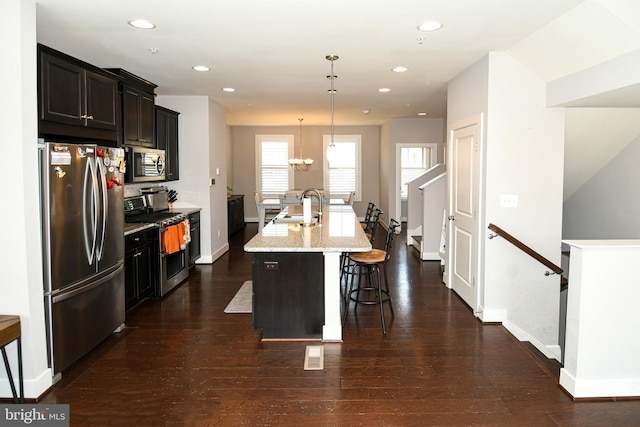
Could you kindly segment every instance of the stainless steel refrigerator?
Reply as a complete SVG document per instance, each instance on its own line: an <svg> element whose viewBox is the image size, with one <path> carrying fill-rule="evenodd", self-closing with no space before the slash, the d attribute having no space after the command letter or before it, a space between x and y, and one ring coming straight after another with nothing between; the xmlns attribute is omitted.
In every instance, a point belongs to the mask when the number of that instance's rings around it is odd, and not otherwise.
<svg viewBox="0 0 640 427"><path fill-rule="evenodd" d="M56 382L60 377L60 373L115 331L119 331L124 325L125 316L124 279L124 219L123 204L125 163L123 150L87 144L48 143L40 140L41 194L42 227L44 256L44 298L46 315L49 363Z"/></svg>

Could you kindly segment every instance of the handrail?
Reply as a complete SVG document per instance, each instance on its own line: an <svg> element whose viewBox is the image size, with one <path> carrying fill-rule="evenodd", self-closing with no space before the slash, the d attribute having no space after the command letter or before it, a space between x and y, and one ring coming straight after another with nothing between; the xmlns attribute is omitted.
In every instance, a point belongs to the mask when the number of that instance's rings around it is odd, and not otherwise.
<svg viewBox="0 0 640 427"><path fill-rule="evenodd" d="M506 240L514 245L550 269L556 274L562 274L563 269L554 264L532 249L510 234L499 227L495 225L490 223L488 227L491 231L495 232L498 236L502 237ZM549 275L553 273L551 273L547 272L544 274ZM494 236L489 236L489 238L496 237Z"/></svg>

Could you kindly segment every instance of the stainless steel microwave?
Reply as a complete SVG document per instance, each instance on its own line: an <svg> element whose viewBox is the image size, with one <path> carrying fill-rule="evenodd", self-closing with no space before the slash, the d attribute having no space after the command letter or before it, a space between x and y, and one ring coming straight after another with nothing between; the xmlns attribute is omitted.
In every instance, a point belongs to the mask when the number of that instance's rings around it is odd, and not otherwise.
<svg viewBox="0 0 640 427"><path fill-rule="evenodd" d="M125 150L127 162L127 166L125 178L126 182L135 183L142 182L165 181L165 150L161 150L135 146L125 146Z"/></svg>

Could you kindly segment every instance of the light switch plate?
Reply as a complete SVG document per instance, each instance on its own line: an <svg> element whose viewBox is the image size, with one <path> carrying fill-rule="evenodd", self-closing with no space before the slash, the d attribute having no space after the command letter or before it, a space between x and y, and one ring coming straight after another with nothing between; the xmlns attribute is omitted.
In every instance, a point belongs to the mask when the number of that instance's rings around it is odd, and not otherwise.
<svg viewBox="0 0 640 427"><path fill-rule="evenodd" d="M518 195L510 194L502 194L500 197L500 207L507 208L517 208L518 206Z"/></svg>

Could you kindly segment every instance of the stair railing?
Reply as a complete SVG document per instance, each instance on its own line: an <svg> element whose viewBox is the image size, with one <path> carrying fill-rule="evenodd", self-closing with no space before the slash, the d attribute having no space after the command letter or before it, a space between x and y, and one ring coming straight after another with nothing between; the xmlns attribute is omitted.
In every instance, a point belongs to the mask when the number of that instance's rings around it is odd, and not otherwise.
<svg viewBox="0 0 640 427"><path fill-rule="evenodd" d="M503 238L524 252L544 265L551 270L544 273L547 276L554 274L563 274L563 269L553 263L532 249L510 234L494 224L489 224L488 228L495 233L488 236L489 239L493 239L494 237L499 236Z"/></svg>

